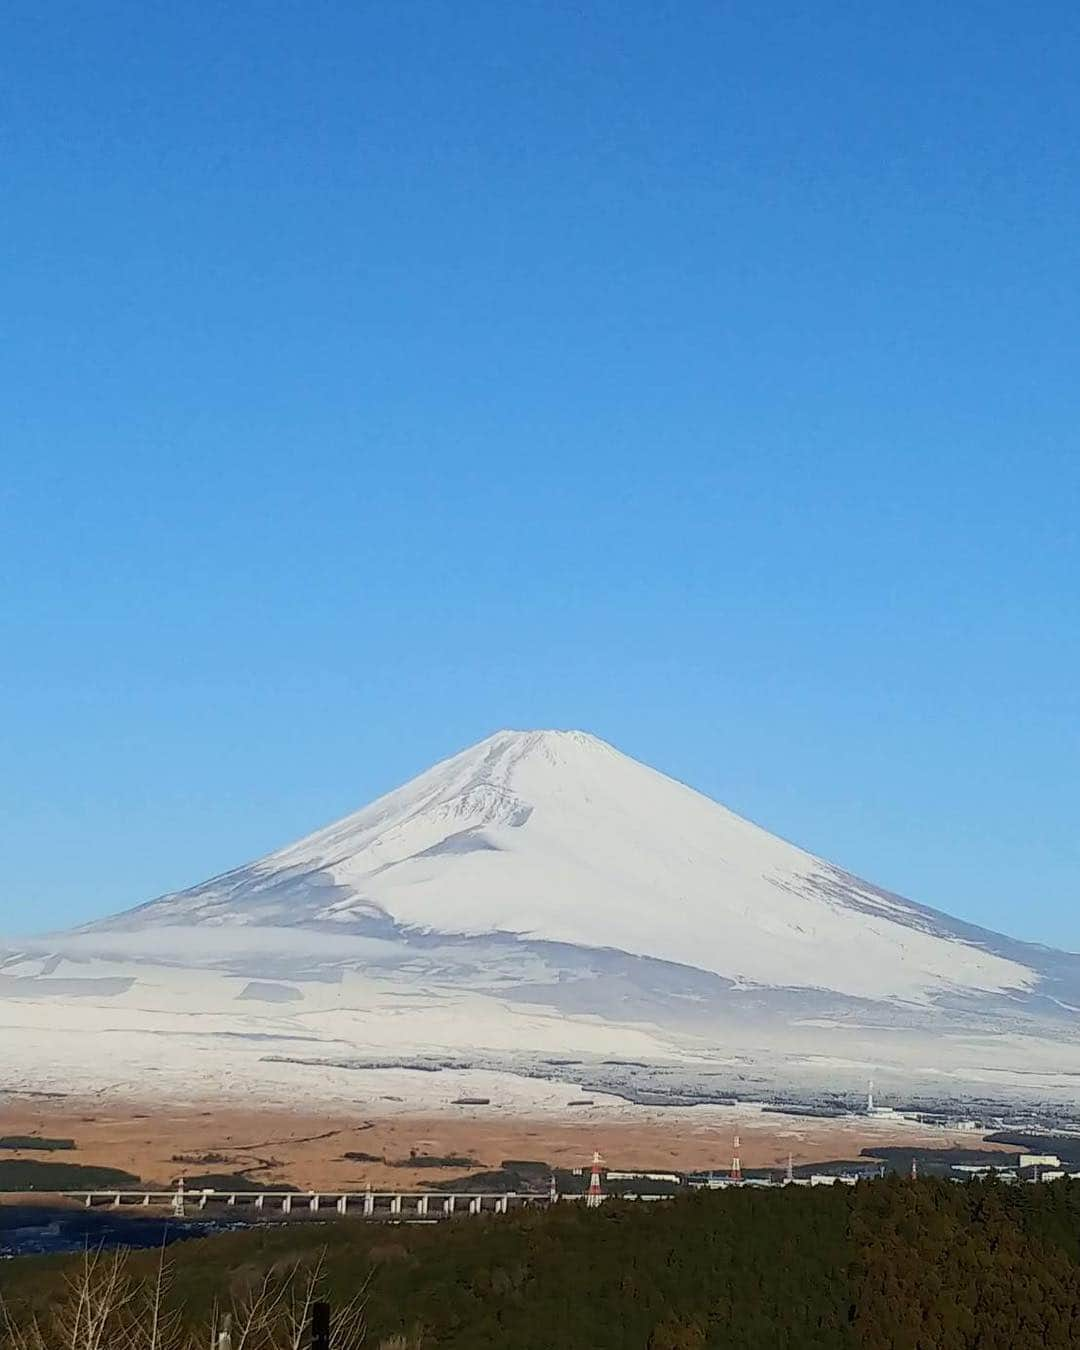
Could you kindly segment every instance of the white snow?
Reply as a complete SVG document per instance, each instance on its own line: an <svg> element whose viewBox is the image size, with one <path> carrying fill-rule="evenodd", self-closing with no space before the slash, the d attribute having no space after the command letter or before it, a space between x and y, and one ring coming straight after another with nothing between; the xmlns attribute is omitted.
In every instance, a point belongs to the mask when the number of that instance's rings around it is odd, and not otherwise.
<svg viewBox="0 0 1080 1350"><path fill-rule="evenodd" d="M747 1079L758 1091L776 1085L861 1091L868 1077L957 1092L983 1085L1002 1098L1075 1100L1080 1070L1080 1043L1043 1037L963 1034L931 1036L849 1026L720 1027L713 1046L678 1038L641 1021L569 1016L543 1006L512 1003L476 990L416 982L401 970L385 978L347 971L339 982L296 981L299 1000L286 1003L241 999L247 978L216 969L159 965L147 960L97 960L81 942L77 959L28 955L4 969L18 989L0 989L0 1091L57 1091L78 1096L103 1091L125 1097L189 1100L229 1097L278 1102L300 1092L308 1103L347 1101L368 1111L442 1110L461 1096L488 1096L496 1110L561 1111L584 1090L591 1099L602 1099L589 1065L608 1058L665 1065L670 1091L678 1096L683 1078L705 1072L721 1094ZM579 1084L533 1077L543 1058L557 1055L583 1061ZM344 1067L372 1061L434 1061L451 1067L437 1073L398 1068Z"/></svg>

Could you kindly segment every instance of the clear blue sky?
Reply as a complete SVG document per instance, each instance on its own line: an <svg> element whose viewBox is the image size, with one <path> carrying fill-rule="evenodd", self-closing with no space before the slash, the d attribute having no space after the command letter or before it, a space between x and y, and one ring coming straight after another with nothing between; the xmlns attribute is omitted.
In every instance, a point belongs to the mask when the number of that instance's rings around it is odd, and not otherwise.
<svg viewBox="0 0 1080 1350"><path fill-rule="evenodd" d="M1080 948L1080 547L1080 9L1074 4L556 0L34 4L13 0L0 53L0 435L0 931L30 931L86 919L205 878L297 837L499 727L585 727L800 843L909 896L1022 936Z"/></svg>

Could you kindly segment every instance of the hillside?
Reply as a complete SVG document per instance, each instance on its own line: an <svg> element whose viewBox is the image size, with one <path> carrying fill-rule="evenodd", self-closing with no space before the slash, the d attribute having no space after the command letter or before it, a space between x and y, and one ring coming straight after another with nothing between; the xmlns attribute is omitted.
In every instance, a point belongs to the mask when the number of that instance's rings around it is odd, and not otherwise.
<svg viewBox="0 0 1080 1350"><path fill-rule="evenodd" d="M577 1350L906 1350L923 1346L941 1350L1052 1350L1075 1346L1080 1335L1080 1269L1076 1234L1080 1223L1080 1193L1071 1182L1025 1187L890 1179L848 1187L704 1193L657 1205L605 1203L597 1212L565 1203L552 1212L390 1230L354 1220L233 1234L175 1246L172 1300L187 1333L206 1345L213 1309L258 1288L264 1272L308 1271L322 1261L324 1293L340 1308L367 1282L368 1343L429 1350ZM47 1328L73 1261L11 1263L4 1281L16 1321L24 1323L36 1306ZM153 1281L157 1254L144 1252L133 1261L134 1269Z"/></svg>

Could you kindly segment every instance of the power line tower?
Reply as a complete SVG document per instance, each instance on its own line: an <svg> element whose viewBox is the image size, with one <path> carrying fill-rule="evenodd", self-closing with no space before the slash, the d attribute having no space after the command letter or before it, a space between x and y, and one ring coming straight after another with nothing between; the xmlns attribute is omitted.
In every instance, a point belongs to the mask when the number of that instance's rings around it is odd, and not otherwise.
<svg viewBox="0 0 1080 1350"><path fill-rule="evenodd" d="M730 1177L730 1181L737 1184L742 1182L742 1172L740 1154L740 1135L735 1133L733 1143L733 1156Z"/></svg>
<svg viewBox="0 0 1080 1350"><path fill-rule="evenodd" d="M589 1186L586 1197L587 1208L599 1207L604 1198L601 1181L601 1169L603 1161L599 1152L594 1152Z"/></svg>

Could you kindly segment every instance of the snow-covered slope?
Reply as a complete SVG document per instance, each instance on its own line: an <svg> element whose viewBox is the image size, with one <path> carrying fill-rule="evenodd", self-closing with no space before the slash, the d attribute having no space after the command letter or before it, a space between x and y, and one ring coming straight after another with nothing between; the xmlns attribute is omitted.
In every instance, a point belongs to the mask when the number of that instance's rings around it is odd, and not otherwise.
<svg viewBox="0 0 1080 1350"><path fill-rule="evenodd" d="M693 966L743 983L821 988L859 996L921 998L938 991L1025 989L1035 981L1031 968L988 949L973 930L966 936L942 917L879 891L730 812L704 796L582 732L506 732L457 755L360 811L256 863L96 926L112 929L184 924L336 925L344 930L377 931L388 926L456 934L507 933L588 947L605 947Z"/></svg>
<svg viewBox="0 0 1080 1350"><path fill-rule="evenodd" d="M0 954L0 1081L38 1088L176 1082L185 1090L279 1090L296 1080L297 1060L324 1065L328 1094L347 1094L360 1082L357 1065L428 1057L489 1071L576 1074L588 1085L648 1094L855 1088L867 1077L932 1092L1073 1101L1080 1083L1080 958L978 929L874 887L748 822L716 803L582 732L500 732L334 825L232 872L66 935L53 935Z"/></svg>

